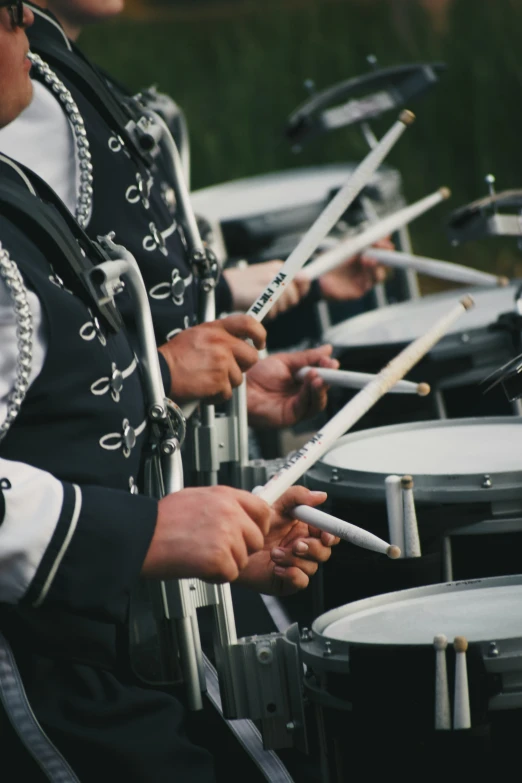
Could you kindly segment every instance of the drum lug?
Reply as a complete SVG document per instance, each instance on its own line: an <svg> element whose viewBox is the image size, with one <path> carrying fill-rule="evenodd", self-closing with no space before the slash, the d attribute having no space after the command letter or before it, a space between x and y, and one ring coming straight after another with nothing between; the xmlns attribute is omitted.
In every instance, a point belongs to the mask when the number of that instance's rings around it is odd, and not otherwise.
<svg viewBox="0 0 522 783"><path fill-rule="evenodd" d="M485 474L483 478L482 487L485 488L490 488L494 485L489 474Z"/></svg>
<svg viewBox="0 0 522 783"><path fill-rule="evenodd" d="M276 633L242 638L222 650L227 659L227 666L232 671L233 693L224 695L223 702L226 707L226 719L248 718L260 722L264 749L277 749L294 747L302 752L307 753L307 741L305 723L303 691L303 671L299 653L299 631L296 623L284 633Z"/></svg>

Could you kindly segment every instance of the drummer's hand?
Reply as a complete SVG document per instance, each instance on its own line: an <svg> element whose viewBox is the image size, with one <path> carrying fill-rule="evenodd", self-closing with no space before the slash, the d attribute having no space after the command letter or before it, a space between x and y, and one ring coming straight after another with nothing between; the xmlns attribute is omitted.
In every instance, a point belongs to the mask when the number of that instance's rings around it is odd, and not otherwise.
<svg viewBox="0 0 522 783"><path fill-rule="evenodd" d="M292 509L298 505L318 506L326 500L326 493L311 491L301 486L293 486L273 505L270 531L266 537L263 550L250 556L246 567L241 571L237 582L265 594L285 596L306 588L309 583L309 578L316 573L319 563L326 562L331 554L331 547L339 543L339 538L295 519L292 515Z"/></svg>
<svg viewBox="0 0 522 783"><path fill-rule="evenodd" d="M249 423L255 428L268 427L290 427L302 420L313 416L326 407L328 385L312 370L307 375L304 381L295 381L295 375L304 366L314 366L337 369L340 362L331 358L332 346L324 345L318 348L301 351L274 354L261 361L246 374Z"/></svg>
<svg viewBox="0 0 522 783"><path fill-rule="evenodd" d="M323 298L334 301L341 301L358 299L364 295L373 288L375 284L384 282L386 278L386 268L365 254L360 254L350 258L338 267L322 275L319 279L319 283ZM378 248L395 250L395 246L388 237L377 242L373 246Z"/></svg>
<svg viewBox="0 0 522 783"><path fill-rule="evenodd" d="M264 347L266 335L265 328L251 317L243 314L236 314L213 322L201 324L182 331L165 344L158 348L168 362L171 378L170 396L179 404L201 399L214 403L231 399L233 389L242 383L242 374L252 367L258 360L258 350ZM253 341L255 348L244 341L248 338Z"/></svg>
<svg viewBox="0 0 522 783"><path fill-rule="evenodd" d="M229 284L233 302L233 309L246 312L278 273L283 265L283 261L274 260L242 267L232 267L224 270L223 274ZM308 293L310 286L310 281L303 276L297 275L292 282L285 285L285 291L272 308L266 317L268 321L293 307Z"/></svg>

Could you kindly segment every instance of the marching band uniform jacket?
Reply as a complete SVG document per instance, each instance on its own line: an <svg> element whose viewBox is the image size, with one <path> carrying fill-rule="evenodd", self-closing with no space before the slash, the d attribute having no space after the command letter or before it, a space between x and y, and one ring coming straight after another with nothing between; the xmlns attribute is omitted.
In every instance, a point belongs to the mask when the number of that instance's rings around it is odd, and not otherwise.
<svg viewBox="0 0 522 783"><path fill-rule="evenodd" d="M0 248L18 267L29 290L38 297L43 323L35 337L45 345L43 368L31 384L17 416L0 445L0 632L12 647L32 709L45 732L84 782L120 779L127 782L213 780L208 755L184 739L179 730L183 712L179 701L165 693L143 686L132 673L128 657L128 630L129 596L137 580L154 531L158 501L135 493L147 436L145 403L136 359L124 329L116 329L90 299L87 290L58 254L46 255L46 238L23 229L4 204L0 209ZM27 773L15 741L9 742L9 725L0 714L0 734L4 769L16 769L12 780L40 780L34 769ZM38 181L2 157L0 161L0 187L7 182L18 188L38 187ZM70 230L55 209L67 211L59 202L52 211L64 233ZM44 208L35 196L35 210ZM168 385L166 363L161 364Z"/></svg>
<svg viewBox="0 0 522 783"><path fill-rule="evenodd" d="M158 344L162 344L180 331L196 323L198 283L189 264L183 232L173 213L168 187L153 161L138 153L118 123L111 121L103 110L103 102L121 101L122 93L94 68L67 37L53 15L31 5L35 13L35 23L27 32L32 50L42 57L70 91L85 123L94 172L92 213L86 231L92 239L115 231L115 241L124 244L138 262L148 291ZM230 290L222 277L217 285L217 312L230 312L232 305ZM76 62L96 87L97 97L93 97L85 83L69 65ZM126 317L126 306L123 301L119 306ZM53 57L49 56L48 46L53 49ZM33 67L32 78L39 78Z"/></svg>

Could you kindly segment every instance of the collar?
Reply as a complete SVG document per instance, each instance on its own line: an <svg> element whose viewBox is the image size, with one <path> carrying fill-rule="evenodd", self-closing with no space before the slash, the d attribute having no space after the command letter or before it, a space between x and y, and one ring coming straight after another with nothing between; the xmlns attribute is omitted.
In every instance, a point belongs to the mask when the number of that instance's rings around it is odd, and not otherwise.
<svg viewBox="0 0 522 783"><path fill-rule="evenodd" d="M43 9L30 2L25 3L30 8L34 15L35 19L34 24L29 28L26 31L30 43L40 37L45 37L65 46L71 52L73 48L71 42L67 37L58 19L49 11Z"/></svg>

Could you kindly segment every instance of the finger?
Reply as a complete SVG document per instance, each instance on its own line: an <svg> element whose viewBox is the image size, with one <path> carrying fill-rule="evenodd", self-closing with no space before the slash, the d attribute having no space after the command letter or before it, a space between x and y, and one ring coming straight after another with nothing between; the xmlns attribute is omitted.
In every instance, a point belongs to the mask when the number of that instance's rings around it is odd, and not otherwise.
<svg viewBox="0 0 522 783"><path fill-rule="evenodd" d="M340 365L339 361L330 357L325 356L319 360L318 365L320 367L331 369L339 369Z"/></svg>
<svg viewBox="0 0 522 783"><path fill-rule="evenodd" d="M306 417L310 417L322 411L326 407L327 399L327 387L322 379L318 378L309 383L305 380L296 400L296 408L300 418Z"/></svg>
<svg viewBox="0 0 522 783"><path fill-rule="evenodd" d="M235 314L220 320L219 323L225 331L234 336L243 339L250 339L258 350L264 349L266 342L266 331L262 325L250 316L243 314Z"/></svg>
<svg viewBox="0 0 522 783"><path fill-rule="evenodd" d="M240 339L231 338L230 347L234 358L241 371L245 372L257 363L259 359L259 357L257 349Z"/></svg>
<svg viewBox="0 0 522 783"><path fill-rule="evenodd" d="M271 507L263 500L257 496L243 490L234 490L237 501L248 515L258 526L264 537L268 534L270 528L272 513Z"/></svg>
<svg viewBox="0 0 522 783"><path fill-rule="evenodd" d="M315 538L311 536L307 538L300 538L295 540L291 546L291 554L299 559L320 563L325 562L330 558L332 550L330 546L324 545L321 538Z"/></svg>
<svg viewBox="0 0 522 783"><path fill-rule="evenodd" d="M306 589L309 584L309 576L299 568L295 567L288 567L274 566L274 575L280 579L282 583L282 587L294 591ZM285 590L281 590L278 592L282 592Z"/></svg>
<svg viewBox="0 0 522 783"><path fill-rule="evenodd" d="M312 537L320 538L324 545L329 547L333 547L340 543L340 539L332 534L309 525L309 536Z"/></svg>
<svg viewBox="0 0 522 783"><path fill-rule="evenodd" d="M309 349L302 351L296 351L291 353L285 354L285 362L293 375L295 373L304 366L311 366L319 364L320 361L326 357L330 357L333 350L332 345L324 345L317 348Z"/></svg>
<svg viewBox="0 0 522 783"><path fill-rule="evenodd" d="M263 549L265 537L259 527L250 517L245 514L241 525L241 536L237 536L244 544L247 557L260 551ZM239 544L237 544L237 549L233 550L241 554L241 550ZM247 564L245 559L241 566L241 569L245 568Z"/></svg>
<svg viewBox="0 0 522 783"><path fill-rule="evenodd" d="M209 397L204 398L205 402L211 405L218 405L224 402L231 400L233 395L233 390L227 376L226 382L224 380L221 390Z"/></svg>
<svg viewBox="0 0 522 783"><path fill-rule="evenodd" d="M307 295L310 289L311 285L311 281L307 278L303 276L297 275L294 279L294 283L297 289L300 299Z"/></svg>
<svg viewBox="0 0 522 783"><path fill-rule="evenodd" d="M233 389L238 387L242 384L243 380L243 372L237 364L231 363L228 370L228 377L230 384Z"/></svg>
<svg viewBox="0 0 522 783"><path fill-rule="evenodd" d="M274 510L278 513L288 515L293 518L292 510L298 505L306 505L315 507L325 502L328 493L320 491L313 491L303 486L295 485L286 490L282 496L274 504Z"/></svg>

